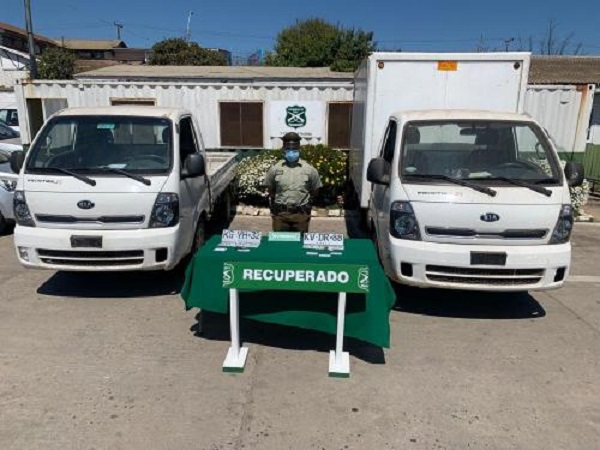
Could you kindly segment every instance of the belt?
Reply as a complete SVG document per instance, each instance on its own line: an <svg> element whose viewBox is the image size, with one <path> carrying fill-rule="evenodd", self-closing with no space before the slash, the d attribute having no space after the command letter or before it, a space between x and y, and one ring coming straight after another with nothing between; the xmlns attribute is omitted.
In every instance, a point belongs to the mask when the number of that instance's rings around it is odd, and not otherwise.
<svg viewBox="0 0 600 450"><path fill-rule="evenodd" d="M274 204L271 207L271 211L275 214L283 212L296 213L310 213L311 209L311 205L309 204L300 206L296 205Z"/></svg>

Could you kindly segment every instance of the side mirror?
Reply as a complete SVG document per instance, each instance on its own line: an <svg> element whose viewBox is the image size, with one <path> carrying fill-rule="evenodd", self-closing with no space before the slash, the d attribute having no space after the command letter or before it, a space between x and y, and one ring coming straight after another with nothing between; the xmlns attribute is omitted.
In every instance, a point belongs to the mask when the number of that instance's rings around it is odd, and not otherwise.
<svg viewBox="0 0 600 450"><path fill-rule="evenodd" d="M565 166L564 171L569 186L574 187L580 186L583 184L584 176L584 168L581 163L571 162L567 162Z"/></svg>
<svg viewBox="0 0 600 450"><path fill-rule="evenodd" d="M204 156L197 153L189 155L186 159L184 163L184 167L182 175L182 179L203 176L206 174L206 170Z"/></svg>
<svg viewBox="0 0 600 450"><path fill-rule="evenodd" d="M17 150L18 151L13 151L10 156L10 164L11 170L15 173L19 174L24 163L25 158L25 154L23 151Z"/></svg>
<svg viewBox="0 0 600 450"><path fill-rule="evenodd" d="M376 184L385 185L389 185L390 179L391 166L389 162L382 158L373 158L369 163L367 170L367 180L372 183Z"/></svg>

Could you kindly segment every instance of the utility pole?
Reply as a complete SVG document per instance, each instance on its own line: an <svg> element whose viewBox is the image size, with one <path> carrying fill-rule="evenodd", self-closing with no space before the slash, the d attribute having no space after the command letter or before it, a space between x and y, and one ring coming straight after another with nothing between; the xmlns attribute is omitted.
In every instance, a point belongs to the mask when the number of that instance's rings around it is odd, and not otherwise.
<svg viewBox="0 0 600 450"><path fill-rule="evenodd" d="M33 79L37 78L37 65L35 51L35 43L31 15L31 9L30 0L24 0L25 16L26 25L26 29L28 37L28 46L30 61L29 60L30 74L30 78Z"/></svg>
<svg viewBox="0 0 600 450"><path fill-rule="evenodd" d="M121 23L116 21L112 24L114 24L116 28L117 38L117 40L121 41L121 29L125 26Z"/></svg>
<svg viewBox="0 0 600 450"><path fill-rule="evenodd" d="M509 47L510 43L514 42L515 39L511 37L504 40L505 46L505 51L507 52L509 51Z"/></svg>
<svg viewBox="0 0 600 450"><path fill-rule="evenodd" d="M184 35L184 40L189 43L191 39L191 20L193 13L193 11L190 11L188 17L187 23L185 37Z"/></svg>

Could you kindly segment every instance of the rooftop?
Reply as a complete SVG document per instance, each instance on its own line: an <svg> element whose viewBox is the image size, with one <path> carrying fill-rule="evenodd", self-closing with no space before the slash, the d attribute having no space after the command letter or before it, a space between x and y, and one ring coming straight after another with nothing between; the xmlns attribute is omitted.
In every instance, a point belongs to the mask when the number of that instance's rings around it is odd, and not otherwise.
<svg viewBox="0 0 600 450"><path fill-rule="evenodd" d="M426 110L404 111L399 111L392 114L396 117L405 120L417 121L422 120L427 121L444 120L448 119L453 120L464 120L468 121L475 120L502 121L525 121L529 119L521 114L506 112L499 112L483 110L449 110L440 109L438 110Z"/></svg>
<svg viewBox="0 0 600 450"><path fill-rule="evenodd" d="M600 84L600 57L588 56L533 56L531 60L529 79L529 84Z"/></svg>
<svg viewBox="0 0 600 450"><path fill-rule="evenodd" d="M73 39L54 39L55 44L69 49L76 50L108 50L118 48L125 48L127 47L124 41L118 40L95 40Z"/></svg>
<svg viewBox="0 0 600 450"><path fill-rule="evenodd" d="M85 79L114 79L123 80L152 79L158 81L165 79L191 80L195 79L214 80L218 81L227 80L266 80L271 79L284 80L331 79L349 81L353 81L353 73L335 72L327 68L266 67L261 66L138 66L118 65L76 74L75 78L80 80Z"/></svg>
<svg viewBox="0 0 600 450"><path fill-rule="evenodd" d="M155 117L167 117L169 118L178 117L179 113L186 110L178 108L148 106L126 105L120 106L85 107L74 107L62 110L56 114L59 116L81 116L85 115L116 116L132 116Z"/></svg>
<svg viewBox="0 0 600 450"><path fill-rule="evenodd" d="M24 29L4 22L0 22L0 31L5 30L22 36L27 38L27 31ZM35 41L44 42L55 46L56 44L54 40L38 34L34 34Z"/></svg>

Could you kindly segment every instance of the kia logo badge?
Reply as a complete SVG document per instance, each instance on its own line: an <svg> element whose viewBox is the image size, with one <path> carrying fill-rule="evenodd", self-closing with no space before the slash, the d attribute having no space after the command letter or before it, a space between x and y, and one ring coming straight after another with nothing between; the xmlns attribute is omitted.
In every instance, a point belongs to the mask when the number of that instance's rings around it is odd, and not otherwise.
<svg viewBox="0 0 600 450"><path fill-rule="evenodd" d="M95 204L92 202L88 200L82 200L77 203L77 206L81 209L87 210L91 209L95 207Z"/></svg>
<svg viewBox="0 0 600 450"><path fill-rule="evenodd" d="M480 216L480 220L486 222L495 222L500 220L500 218L498 214L492 213L485 213Z"/></svg>

